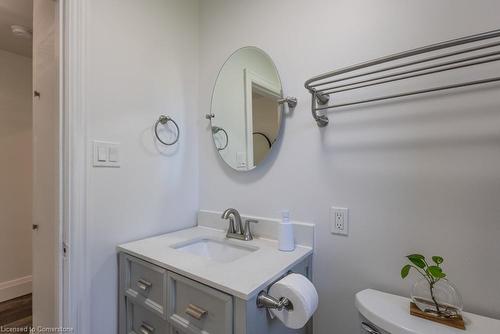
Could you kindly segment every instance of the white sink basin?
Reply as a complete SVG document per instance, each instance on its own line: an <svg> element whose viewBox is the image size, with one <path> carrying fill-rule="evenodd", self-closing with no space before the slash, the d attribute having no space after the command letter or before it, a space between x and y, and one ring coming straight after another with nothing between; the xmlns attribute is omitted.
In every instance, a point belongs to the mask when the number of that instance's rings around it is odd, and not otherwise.
<svg viewBox="0 0 500 334"><path fill-rule="evenodd" d="M207 259L219 262L231 262L255 251L259 249L257 247L249 246L237 245L228 241L204 238L202 239L198 239L192 240L171 246L171 247L180 251L207 258Z"/></svg>

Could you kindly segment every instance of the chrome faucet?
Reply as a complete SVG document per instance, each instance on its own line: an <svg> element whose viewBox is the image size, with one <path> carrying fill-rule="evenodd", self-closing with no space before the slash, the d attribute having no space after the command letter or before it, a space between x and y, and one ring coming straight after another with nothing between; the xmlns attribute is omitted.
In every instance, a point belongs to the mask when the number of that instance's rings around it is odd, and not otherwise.
<svg viewBox="0 0 500 334"><path fill-rule="evenodd" d="M243 228L241 217L239 213L236 209L230 208L224 211L221 218L229 220L229 226L227 232L226 237L235 239L248 241L253 239L253 236L251 232L250 225L252 223L258 223L258 220L249 219L245 221L245 227Z"/></svg>

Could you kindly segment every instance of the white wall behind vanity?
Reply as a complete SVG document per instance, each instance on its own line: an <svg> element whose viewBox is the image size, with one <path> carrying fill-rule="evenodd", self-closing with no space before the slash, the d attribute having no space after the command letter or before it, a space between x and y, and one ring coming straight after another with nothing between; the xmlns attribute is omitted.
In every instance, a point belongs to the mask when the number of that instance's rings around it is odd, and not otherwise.
<svg viewBox="0 0 500 334"><path fill-rule="evenodd" d="M418 1L387 0L383 1L275 0L238 1L209 0L201 2L200 51L200 119L209 112L212 88L221 65L234 50L246 45L255 45L267 51L276 63L283 81L285 93L299 98L299 105L292 116L286 118L282 141L267 162L252 172L243 174L232 170L219 159L211 141L208 124L201 122L200 147L200 208L219 211L232 206L247 214L277 217L280 208L289 208L294 219L317 223L315 266L315 281L320 296L320 306L315 319L315 333L351 334L357 332L357 316L354 306L354 292L370 287L407 295L409 283L399 279L399 271L407 252L422 251L429 255L439 254L445 257L447 271L462 293L467 310L500 318L500 291L497 287L500 276L498 261L500 232L500 135L499 90L477 89L465 93L433 98L427 97L360 108L330 115L330 126L320 131L311 116L310 98L303 86L305 80L314 75L373 58L438 41L498 28L499 1L472 2L466 0ZM349 238L330 235L328 217L330 205L349 207L351 216Z"/></svg>
<svg viewBox="0 0 500 334"><path fill-rule="evenodd" d="M195 225L198 206L198 152L197 103L198 87L198 1L192 0L105 1L93 0L87 3L87 43L88 61L85 74L86 90L86 111L88 119L88 141L97 140L120 142L121 168L92 168L90 146L88 160L88 224L89 272L91 295L90 315L91 333L117 333L117 259L115 246L122 243ZM181 129L181 139L178 145L168 148L154 144L152 126L161 114L168 114L178 122Z"/></svg>

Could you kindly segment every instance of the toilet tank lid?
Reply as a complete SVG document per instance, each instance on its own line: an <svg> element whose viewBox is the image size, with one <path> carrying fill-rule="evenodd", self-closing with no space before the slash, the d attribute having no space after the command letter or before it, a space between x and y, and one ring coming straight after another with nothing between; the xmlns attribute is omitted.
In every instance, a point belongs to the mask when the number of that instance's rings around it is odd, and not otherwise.
<svg viewBox="0 0 500 334"><path fill-rule="evenodd" d="M360 313L368 320L378 327L392 334L485 334L500 333L500 320L485 317L465 312L462 314L466 324L466 331L450 327L409 315L409 299L404 297L369 289L357 293L355 299L356 306Z"/></svg>

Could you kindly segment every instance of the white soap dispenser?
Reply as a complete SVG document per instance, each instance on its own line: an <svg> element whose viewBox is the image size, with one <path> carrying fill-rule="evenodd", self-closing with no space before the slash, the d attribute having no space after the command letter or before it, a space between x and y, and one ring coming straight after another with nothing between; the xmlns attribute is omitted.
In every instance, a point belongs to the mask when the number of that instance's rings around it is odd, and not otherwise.
<svg viewBox="0 0 500 334"><path fill-rule="evenodd" d="M281 222L279 226L279 251L293 251L295 248L295 244L293 224L290 223L289 216L290 215L288 210L283 210L281 213L281 218L282 218Z"/></svg>

